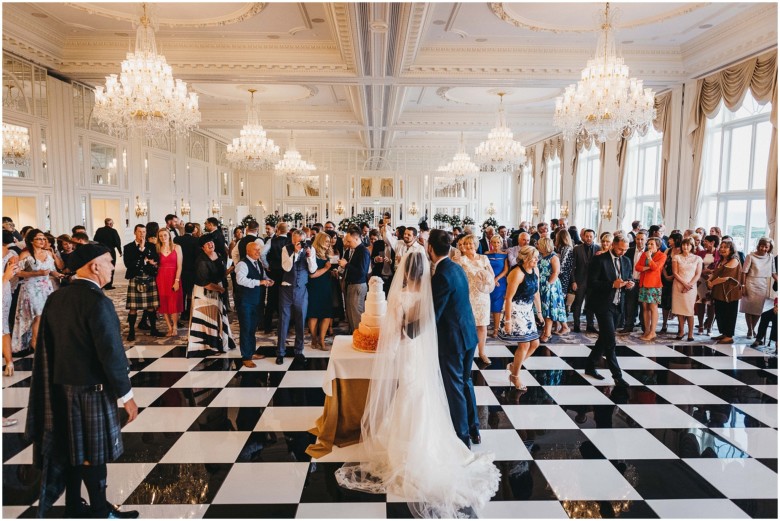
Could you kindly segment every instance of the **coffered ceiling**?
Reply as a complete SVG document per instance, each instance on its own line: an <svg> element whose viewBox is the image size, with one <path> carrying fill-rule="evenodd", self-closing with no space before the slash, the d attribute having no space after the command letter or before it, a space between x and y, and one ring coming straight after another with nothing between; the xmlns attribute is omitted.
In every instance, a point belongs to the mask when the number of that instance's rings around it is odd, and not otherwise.
<svg viewBox="0 0 780 521"><path fill-rule="evenodd" d="M235 137L246 119L247 90L254 87L262 123L277 142L285 147L289 130L296 130L298 149L344 147L365 150L366 155L385 155L401 149L445 157L455 152L460 131L470 148L478 144L494 124L499 92L503 92L510 125L522 143L532 143L556 133L551 123L555 97L569 84L577 80L587 59L595 50L601 3L235 3L150 3L157 30L157 49L165 55L176 77L184 80L199 94L203 128L227 139ZM632 73L658 92L777 45L777 7L775 3L647 3L611 4L618 9L617 42ZM105 75L117 73L124 55L134 44L135 25L142 11L139 3L3 3L3 47L69 78L93 85L103 84Z"/></svg>

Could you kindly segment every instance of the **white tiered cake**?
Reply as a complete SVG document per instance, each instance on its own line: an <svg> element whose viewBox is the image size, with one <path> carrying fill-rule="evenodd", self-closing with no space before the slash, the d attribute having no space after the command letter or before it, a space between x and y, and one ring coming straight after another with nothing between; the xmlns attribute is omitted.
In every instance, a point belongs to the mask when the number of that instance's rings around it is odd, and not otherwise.
<svg viewBox="0 0 780 521"><path fill-rule="evenodd" d="M370 279L368 284L369 288L366 298L365 305L365 310L361 317L361 321L357 330L353 331L353 344L354 348L360 351L372 352L376 351L382 321L387 311L387 303L383 289L384 283L381 278L375 276Z"/></svg>

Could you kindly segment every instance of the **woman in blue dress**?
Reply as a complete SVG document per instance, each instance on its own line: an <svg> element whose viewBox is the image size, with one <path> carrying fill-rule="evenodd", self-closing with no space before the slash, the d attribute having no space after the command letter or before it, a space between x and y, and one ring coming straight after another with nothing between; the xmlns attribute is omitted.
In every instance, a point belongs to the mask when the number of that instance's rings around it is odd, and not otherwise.
<svg viewBox="0 0 780 521"><path fill-rule="evenodd" d="M500 236L496 235L490 240L490 252L486 255L494 272L496 286L490 294L490 309L493 320L493 331L490 337L497 338L500 327L501 314L503 310L506 290L506 276L509 272L507 260L507 253L501 250L502 240Z"/></svg>
<svg viewBox="0 0 780 521"><path fill-rule="evenodd" d="M312 339L312 348L317 349L328 350L325 345L325 337L332 320L333 314L331 288L331 278L329 274L331 267L329 260L331 252L330 248L331 240L328 234L321 232L315 236L312 247L316 256L317 270L310 276L307 284L308 298L308 306L307 313L309 328Z"/></svg>
<svg viewBox="0 0 780 521"><path fill-rule="evenodd" d="M551 337L553 324L557 322L562 333L568 333L568 328L566 324L567 318L565 307L565 299L559 278L560 268L560 260L555 252L552 238L542 238L536 243L541 257L539 263L541 309L544 320L544 331L540 342L548 342Z"/></svg>
<svg viewBox="0 0 780 521"><path fill-rule="evenodd" d="M538 253L536 249L530 246L523 246L518 253L518 264L510 271L507 281L504 310L504 320L499 335L500 339L510 342L517 342L518 346L514 354L514 361L508 365L510 383L516 388L522 391L527 390L520 380L520 371L523 363L539 347L539 335L537 329L535 317L541 323L542 317L539 290L539 273L536 267L538 262Z"/></svg>

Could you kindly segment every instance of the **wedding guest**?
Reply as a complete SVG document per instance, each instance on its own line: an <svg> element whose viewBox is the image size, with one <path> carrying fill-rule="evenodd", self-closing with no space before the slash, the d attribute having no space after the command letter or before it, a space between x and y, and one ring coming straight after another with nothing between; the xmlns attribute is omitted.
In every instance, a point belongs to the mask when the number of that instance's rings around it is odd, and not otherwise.
<svg viewBox="0 0 780 521"><path fill-rule="evenodd" d="M175 242L175 238L179 236L180 234L179 228L181 227L181 221L176 214L168 214L165 218L166 227L174 240Z"/></svg>
<svg viewBox="0 0 780 521"><path fill-rule="evenodd" d="M367 284L370 266L370 255L367 249L360 240L360 232L355 228L351 228L344 237L343 242L346 249L344 258L338 261L339 266L344 269L344 282L345 286L344 295L345 310L350 332L358 329L361 317L365 307L365 300L368 288ZM418 243L414 242L413 246L423 249ZM399 255L398 250L396 250L396 259Z"/></svg>
<svg viewBox="0 0 780 521"><path fill-rule="evenodd" d="M264 332L267 334L272 331L272 326L273 314L280 311L279 294L284 273L282 266L282 252L289 243L288 230L287 222L279 222L276 227L276 233L270 240L266 240L261 259L268 272L269 276L274 282L266 291L266 304L264 312Z"/></svg>
<svg viewBox="0 0 780 521"><path fill-rule="evenodd" d="M25 236L26 249L19 255L17 278L25 279L19 294L12 339L12 352L17 353L31 348L36 349L40 319L46 300L53 291L52 278L59 280L62 276L57 270L57 260L53 255L48 241L42 231L38 229L31 229Z"/></svg>
<svg viewBox="0 0 780 521"><path fill-rule="evenodd" d="M303 353L304 347L304 327L305 313L308 307L308 299L307 284L310 274L317 270L316 259L312 248L304 248L304 237L302 231L296 230L291 233L291 242L283 247L281 254L281 264L283 272L279 294L279 321L277 336L276 365L283 365L286 352L286 340L291 320L295 329L294 357L297 362L306 363L306 358ZM352 240L359 242L359 231Z"/></svg>
<svg viewBox="0 0 780 521"><path fill-rule="evenodd" d="M264 355L256 354L256 346L255 333L257 329L259 320L263 315L265 289L274 283L267 275L259 260L262 247L253 240L245 244L246 249L245 254L236 266L236 279L243 297L237 306L240 334L239 341L243 367L256 368L255 360L264 359ZM260 228L256 225L252 231L257 232Z"/></svg>
<svg viewBox="0 0 780 521"><path fill-rule="evenodd" d="M589 265L598 250L598 246L594 244L595 231L589 229L584 229L581 231L583 243L574 247L574 256L573 279L571 287L575 294L575 298L573 304L573 331L579 334L581 325L580 320L583 304L585 302L587 291L587 275ZM585 308L586 318L586 331L591 332L597 332L593 323L595 317L586 304Z"/></svg>
<svg viewBox="0 0 780 521"><path fill-rule="evenodd" d="M691 237L694 242L695 246L694 250L694 254L699 254L697 253L703 249L703 248L701 244L702 238L703 236L697 233L695 233L691 235Z"/></svg>
<svg viewBox="0 0 780 521"><path fill-rule="evenodd" d="M201 237L203 233L202 230L200 223L192 223L194 228L193 231L192 235L197 238Z"/></svg>
<svg viewBox="0 0 780 521"><path fill-rule="evenodd" d="M645 249L647 234L646 230L640 230L635 233L633 245L628 250L625 255L627 259L631 262L632 270L632 280L634 284L630 289L626 288L624 297L625 303L624 326L620 333L624 334L628 334L632 333L637 318L639 307L639 294L640 272L635 268ZM643 321L643 313L639 313L640 325L644 334L646 328Z"/></svg>
<svg viewBox="0 0 780 521"><path fill-rule="evenodd" d="M123 251L123 258L126 269L125 277L128 281L128 286L126 306L128 310L128 321L129 329L127 341L135 341L135 327L138 309L143 310L143 314L149 319L150 335L157 337L165 336L156 329L156 310L159 306L159 297L156 282L156 275L159 258L155 249L151 243L146 240L147 228L142 224L137 224L134 229L134 241L125 245Z"/></svg>
<svg viewBox="0 0 780 521"><path fill-rule="evenodd" d="M184 305L183 315L190 318L190 312L194 282L194 278L195 262L200 250L198 243L198 239L194 235L195 228L194 223L188 222L184 227L184 234L174 238L174 243L180 247L182 260L181 280L182 288L182 294Z"/></svg>
<svg viewBox="0 0 780 521"><path fill-rule="evenodd" d="M491 239L495 234L495 230L491 225L485 228L483 236L479 241L478 246L477 253L484 254L488 252L490 248L489 244Z"/></svg>
<svg viewBox="0 0 780 521"><path fill-rule="evenodd" d="M582 240L580 236L580 232L578 230L576 226L572 225L568 229L569 234L571 238L573 246L576 246L582 243Z"/></svg>
<svg viewBox="0 0 780 521"><path fill-rule="evenodd" d="M770 325L772 329L771 335L767 342L768 345L771 341L774 341L776 347L778 334L777 328L778 306L778 298L775 296L773 307L762 313L759 324L755 340L751 345L751 347L757 347L763 345L766 338L766 331Z"/></svg>
<svg viewBox="0 0 780 521"><path fill-rule="evenodd" d="M559 278L563 295L566 300L566 311L568 314L568 308L570 303L569 299L570 289L572 279L574 262L574 248L572 243L571 236L566 229L566 233L556 234L555 241L555 250L560 260L560 273ZM568 327L561 327L558 331L558 335L568 331ZM572 293L571 300L573 301L574 296Z"/></svg>
<svg viewBox="0 0 780 521"><path fill-rule="evenodd" d="M744 265L746 258L745 254L741 250L737 249L737 254L739 258L740 264L740 265ZM721 242L724 241L729 240L733 242L734 240L732 236L728 235L724 235ZM736 245L735 243L735 247L736 249Z"/></svg>
<svg viewBox="0 0 780 521"><path fill-rule="evenodd" d="M744 274L744 284L743 293L740 305L740 311L745 314L747 326L747 338L749 339L756 335L755 330L763 310L767 298L770 292L770 281L773 270L773 241L767 237L761 237L757 243L755 251L747 255L742 270Z"/></svg>
<svg viewBox="0 0 780 521"><path fill-rule="evenodd" d="M159 299L158 313L162 314L168 329L166 336L172 337L179 336L177 327L179 316L184 309L181 279L183 256L180 246L175 244L169 228L159 229L157 237L157 252L159 259L158 273L156 277Z"/></svg>
<svg viewBox="0 0 780 521"><path fill-rule="evenodd" d="M147 222L146 227L147 237L147 241L151 244L156 247L157 241L157 234L160 228L159 224L153 221L151 222Z"/></svg>
<svg viewBox="0 0 780 521"><path fill-rule="evenodd" d="M331 243L329 235L321 232L315 236L312 247L315 253L317 269L314 273L310 274L307 285L308 297L308 304L307 313L309 329L312 339L312 347L315 349L328 350L325 344L325 338L332 320L331 283L329 274L331 267L330 259L332 252L330 247ZM371 237L378 238L378 233Z"/></svg>
<svg viewBox="0 0 780 521"><path fill-rule="evenodd" d="M509 273L505 298L503 325L499 335L502 340L509 342L517 342L517 348L514 353L513 362L508 365L510 383L517 389L524 391L528 389L521 383L520 374L523 363L532 355L539 346L539 336L536 324L543 322L539 292L539 273L537 269L538 253L536 249L530 246L525 246L520 249L518 257L518 263ZM534 317L534 308L536 312Z"/></svg>
<svg viewBox="0 0 780 521"><path fill-rule="evenodd" d="M459 262L467 277L469 289L469 298L476 325L476 329L478 341L478 355L481 361L487 365L491 364L491 359L484 353L487 335L487 327L490 322L490 293L495 286L493 270L487 257L477 253L477 241L475 236L470 234L463 237L458 243L458 247L462 255Z"/></svg>
<svg viewBox="0 0 780 521"><path fill-rule="evenodd" d="M539 239L549 236L549 228L546 222L541 222L536 226L535 230L528 230L531 236L530 245L536 247Z"/></svg>
<svg viewBox="0 0 780 521"><path fill-rule="evenodd" d="M198 238L198 242L201 249L195 263L194 283L191 308L191 316L187 350L188 357L190 352L201 351L225 353L229 349L235 349L235 343L232 334L224 302L219 296L226 291L224 286L225 264L216 252L212 234L206 234Z"/></svg>
<svg viewBox="0 0 780 521"><path fill-rule="evenodd" d="M330 238L330 247L332 254L330 261L332 266L330 273L331 287L331 296L332 322L327 334L333 336L333 326L338 325L339 321L345 319L345 311L343 299L343 289L341 284L340 269L338 262L342 257L335 248L336 240L342 241L334 230L326 230L325 232ZM391 274L390 277L392 281L392 265L390 269Z"/></svg>
<svg viewBox="0 0 780 521"><path fill-rule="evenodd" d="M233 231L233 238L228 246L228 257L230 260L228 264L227 273L231 279L233 291L233 299L235 307L239 306L241 297L239 288L236 279L235 269L238 261L234 260L234 252L238 255L238 250L237 246L244 236L244 226L237 226ZM242 257L239 257L239 262Z"/></svg>
<svg viewBox="0 0 780 521"><path fill-rule="evenodd" d="M721 242L723 239L723 234L720 227L714 226L710 228L709 234L717 236Z"/></svg>
<svg viewBox="0 0 780 521"><path fill-rule="evenodd" d="M97 229L93 238L94 241L103 245L110 251L113 265L116 266L116 253L118 250L120 257L122 253L122 245L120 237L116 229L114 229L114 221L110 218L106 218L104 221L105 226ZM107 290L114 289L113 284L113 279L114 273L112 272L110 282L102 289Z"/></svg>
<svg viewBox="0 0 780 521"><path fill-rule="evenodd" d="M372 229L369 234L369 250L371 261L371 276L377 276L383 279L385 295L388 295L393 275L392 267L394 260L394 252L387 242L381 238L380 233L377 229Z"/></svg>
<svg viewBox="0 0 780 521"><path fill-rule="evenodd" d="M9 246L17 242L12 232L3 228L2 261L3 284L2 297L3 319L2 330L2 354L5 365L4 376L13 376L14 372L14 367L12 357L10 322L10 316L11 302L14 288L18 282L17 274L19 270L18 257L15 251L10 250Z"/></svg>
<svg viewBox="0 0 780 521"><path fill-rule="evenodd" d="M501 239L501 251L505 251L510 247L509 241L508 230L506 226L502 225L498 227L498 235Z"/></svg>
<svg viewBox="0 0 780 521"><path fill-rule="evenodd" d="M720 245L719 251L721 260L708 279L707 286L711 289L715 310L715 315L720 335L712 338L720 344L728 344L733 342L738 311L738 304L742 296L742 288L744 277L736 250L733 242L725 239Z"/></svg>
<svg viewBox="0 0 780 521"><path fill-rule="evenodd" d="M536 245L540 255L538 266L540 277L540 299L542 307L542 315L545 321L541 342L549 342L554 326L557 325L562 334L568 333L567 316L565 309L565 299L559 278L560 268L560 260L554 251L552 238L541 238Z"/></svg>
<svg viewBox="0 0 780 521"><path fill-rule="evenodd" d="M612 243L614 239L614 235L609 232L602 232L599 237L600 245L600 250L596 251L594 255L599 255L610 252L611 247Z"/></svg>
<svg viewBox="0 0 780 521"><path fill-rule="evenodd" d="M695 309L698 320L697 333L701 334L705 333L710 334L713 321L714 321L714 307L711 292L706 283L715 268L720 261L719 247L720 239L715 235L708 235L702 240L703 249L696 254L702 258L702 272L699 280L697 283L697 301Z"/></svg>
<svg viewBox="0 0 780 521"><path fill-rule="evenodd" d="M394 251L395 255L395 262L393 268L395 272L403 255L410 251L416 251L421 253L425 253L425 249L417 240L417 230L413 227L406 227L403 232L403 239L401 242L390 233L390 228L383 224L380 224L380 232L387 244L389 244Z"/></svg>
<svg viewBox="0 0 780 521"><path fill-rule="evenodd" d="M662 325L660 333L667 333L669 315L671 314L673 285L674 277L672 265L673 258L681 253L681 243L683 239L682 235L678 232L674 232L670 234L667 242L666 259L664 266L661 272L662 282L661 311Z"/></svg>
<svg viewBox="0 0 780 521"><path fill-rule="evenodd" d="M648 228L649 238L658 238L660 242L661 246L660 246L658 251L665 252L668 246L663 236L663 225L653 225Z"/></svg>
<svg viewBox="0 0 780 521"><path fill-rule="evenodd" d="M658 318L658 307L661 303L662 282L660 273L666 260L666 255L660 251L661 241L659 237L649 237L646 250L635 265L635 270L640 272L640 287L638 299L642 305L643 313L643 322L645 326L645 333L641 336L641 340L650 341L656 337L656 329Z"/></svg>
<svg viewBox="0 0 780 521"><path fill-rule="evenodd" d="M60 282L63 285L67 284L73 274L68 267L68 260L70 256L75 249L75 244L71 241L71 237L65 233L57 237L57 253L54 255L61 261L63 268L59 270L63 276Z"/></svg>
<svg viewBox="0 0 780 521"><path fill-rule="evenodd" d="M680 247L681 253L674 256L672 261L674 280L672 294L671 312L678 317L678 332L676 340L682 340L685 321L688 325L688 341L693 341L694 308L697 295L696 284L701 275L702 259L694 254L695 243L691 237L681 240Z"/></svg>
<svg viewBox="0 0 780 521"><path fill-rule="evenodd" d="M490 252L486 255L492 267L495 279L495 286L490 294L490 309L493 320L493 331L490 336L497 339L500 326L500 322L504 304L506 289L506 276L509 271L507 260L507 253L502 249L505 242L505 238L501 238L500 234L491 239L491 247Z"/></svg>
<svg viewBox="0 0 780 521"><path fill-rule="evenodd" d="M635 239L636 235L642 228L640 220L636 220L631 222L632 229L628 232L627 236L630 243L629 247L633 246Z"/></svg>
<svg viewBox="0 0 780 521"><path fill-rule="evenodd" d="M521 248L525 246L530 245L530 235L526 232L521 232L517 237L517 244L513 246L507 250L507 259L508 267L510 270L516 266L518 261L519 252Z"/></svg>

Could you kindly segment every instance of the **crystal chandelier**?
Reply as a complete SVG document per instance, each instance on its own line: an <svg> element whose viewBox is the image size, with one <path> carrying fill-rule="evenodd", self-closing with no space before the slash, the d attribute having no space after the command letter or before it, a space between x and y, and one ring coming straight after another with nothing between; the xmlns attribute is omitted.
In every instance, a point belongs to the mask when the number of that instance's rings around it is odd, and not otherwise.
<svg viewBox="0 0 780 521"><path fill-rule="evenodd" d="M135 52L127 54L121 65L121 73L119 77L115 74L106 77L106 86L96 86L94 116L97 122L106 125L110 133L119 136L136 133L149 137L155 137L172 131L178 134L184 134L197 126L201 119L196 93L187 93L187 84L181 80L174 80L171 69L163 55L158 55L151 21L147 14L147 4L143 3L143 16L136 33Z"/></svg>
<svg viewBox="0 0 780 521"><path fill-rule="evenodd" d="M470 156L466 153L463 134L461 133L458 151L453 157L452 161L446 164L441 166L437 169L437 173L447 181L440 181L441 184L455 185L464 180L475 177L480 172L480 167L471 160Z"/></svg>
<svg viewBox="0 0 780 521"><path fill-rule="evenodd" d="M643 90L643 81L629 77L629 69L624 63L623 58L617 55L613 29L613 17L610 13L609 3L607 2L595 56L588 61L579 81L566 88L563 96L556 99L554 124L562 131L565 139L575 139L578 135L591 135L599 142L616 139L622 136L629 137L637 131L644 133L651 124L655 116L654 101L654 92L648 88Z"/></svg>
<svg viewBox="0 0 780 521"><path fill-rule="evenodd" d="M29 164L30 150L30 146L29 133L26 127L19 126L3 123L3 164L20 166Z"/></svg>
<svg viewBox="0 0 780 521"><path fill-rule="evenodd" d="M270 139L266 137L266 132L260 123L254 103L254 94L257 89L249 89L250 97L250 103L248 109L248 120L240 132L240 137L234 138L232 144L227 145L227 160L237 166L248 169L257 169L266 168L279 159L279 147Z"/></svg>
<svg viewBox="0 0 780 521"><path fill-rule="evenodd" d="M518 141L514 141L511 129L507 126L503 103L504 92L499 92L500 102L497 117L497 126L490 131L487 141L480 143L475 150L475 159L488 171L512 171L520 167L526 160L525 147Z"/></svg>
<svg viewBox="0 0 780 521"><path fill-rule="evenodd" d="M296 150L293 132L291 130L290 141L288 147L283 157L274 167L274 169L277 175L286 177L288 181L303 184L309 181L310 173L316 170L316 166L302 159L301 154Z"/></svg>

